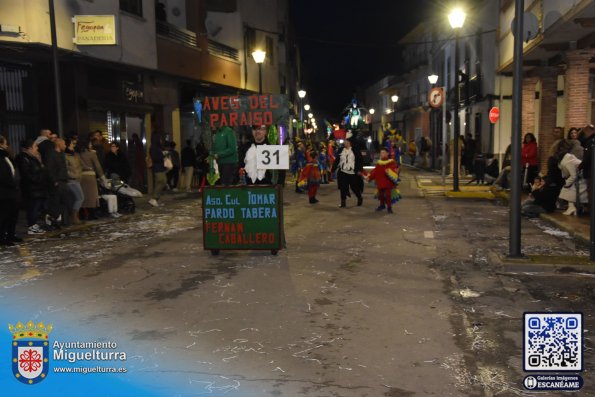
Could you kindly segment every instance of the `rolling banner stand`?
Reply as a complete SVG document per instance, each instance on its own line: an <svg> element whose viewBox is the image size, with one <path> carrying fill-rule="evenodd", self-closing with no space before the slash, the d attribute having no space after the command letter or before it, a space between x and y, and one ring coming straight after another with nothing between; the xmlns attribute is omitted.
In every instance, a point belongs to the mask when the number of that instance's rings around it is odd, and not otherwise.
<svg viewBox="0 0 595 397"><path fill-rule="evenodd" d="M203 209L203 244L205 250L210 250L213 255L219 254L220 250L270 250L271 254L276 255L278 251L284 247L283 214L283 203L282 190L280 186L264 185L241 185L239 186L213 186L204 188L202 197Z"/></svg>

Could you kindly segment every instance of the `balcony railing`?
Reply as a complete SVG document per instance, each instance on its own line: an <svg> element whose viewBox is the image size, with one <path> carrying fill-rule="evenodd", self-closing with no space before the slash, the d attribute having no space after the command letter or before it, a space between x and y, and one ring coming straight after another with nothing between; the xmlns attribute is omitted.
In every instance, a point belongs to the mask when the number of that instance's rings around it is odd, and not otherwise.
<svg viewBox="0 0 595 397"><path fill-rule="evenodd" d="M162 21L156 21L156 31L158 35L165 37L169 39L191 47L197 47L197 37L196 33L176 26Z"/></svg>
<svg viewBox="0 0 595 397"><path fill-rule="evenodd" d="M210 54L218 56L232 60L239 63L239 51L234 48L215 41L209 40L208 45L208 50Z"/></svg>

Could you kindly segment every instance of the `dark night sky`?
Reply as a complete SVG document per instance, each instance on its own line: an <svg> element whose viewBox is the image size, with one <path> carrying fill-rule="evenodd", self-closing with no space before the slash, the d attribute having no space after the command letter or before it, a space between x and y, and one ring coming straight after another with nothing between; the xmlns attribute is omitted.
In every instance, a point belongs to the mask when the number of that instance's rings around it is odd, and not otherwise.
<svg viewBox="0 0 595 397"><path fill-rule="evenodd" d="M290 17L295 30L302 57L303 72L302 85L307 92L307 100L315 111L317 118L338 119L342 110L348 105L358 86L376 81L385 75L398 73L399 50L396 46L398 40L419 23L431 10L431 4L436 0L369 0L365 1L343 0L290 0Z"/></svg>

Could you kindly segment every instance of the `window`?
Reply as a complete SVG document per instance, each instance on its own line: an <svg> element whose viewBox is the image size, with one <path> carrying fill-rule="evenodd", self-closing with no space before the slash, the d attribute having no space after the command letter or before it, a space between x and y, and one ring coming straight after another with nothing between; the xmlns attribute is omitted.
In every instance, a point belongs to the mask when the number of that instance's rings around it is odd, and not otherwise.
<svg viewBox="0 0 595 397"><path fill-rule="evenodd" d="M123 11L142 17L143 15L142 4L142 0L120 0L120 10Z"/></svg>
<svg viewBox="0 0 595 397"><path fill-rule="evenodd" d="M270 64L274 64L275 63L274 50L274 40L272 37L268 36L266 38L266 53Z"/></svg>
<svg viewBox="0 0 595 397"><path fill-rule="evenodd" d="M250 53L256 49L256 33L255 29L248 27L246 29L246 36L247 46L249 49Z"/></svg>

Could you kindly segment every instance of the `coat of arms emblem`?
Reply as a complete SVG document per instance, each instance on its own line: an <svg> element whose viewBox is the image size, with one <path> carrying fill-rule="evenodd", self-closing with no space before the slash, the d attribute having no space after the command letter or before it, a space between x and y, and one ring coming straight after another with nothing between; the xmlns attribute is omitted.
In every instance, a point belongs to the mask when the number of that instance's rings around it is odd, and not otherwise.
<svg viewBox="0 0 595 397"><path fill-rule="evenodd" d="M12 349L12 371L17 380L25 384L35 384L40 382L46 377L49 370L49 341L48 336L53 328L51 324L46 326L42 321L37 324L30 321L24 326L20 321L14 326L9 323L9 330L13 334Z"/></svg>

